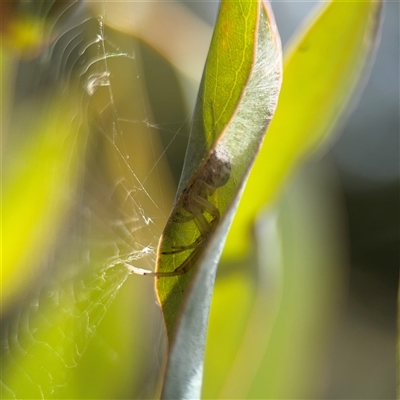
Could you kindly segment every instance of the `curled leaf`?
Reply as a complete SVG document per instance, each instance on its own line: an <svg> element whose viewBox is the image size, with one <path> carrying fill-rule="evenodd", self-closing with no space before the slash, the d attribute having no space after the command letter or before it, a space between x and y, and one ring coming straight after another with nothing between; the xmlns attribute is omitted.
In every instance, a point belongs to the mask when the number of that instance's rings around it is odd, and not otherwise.
<svg viewBox="0 0 400 400"><path fill-rule="evenodd" d="M227 233L253 162L276 107L281 81L281 49L272 15L265 2L223 1L220 10L203 77L197 104L178 199L160 241L157 276L157 291L166 324L168 338L174 340L170 350L162 398L198 398L200 394L204 348L210 303L217 266Z"/></svg>

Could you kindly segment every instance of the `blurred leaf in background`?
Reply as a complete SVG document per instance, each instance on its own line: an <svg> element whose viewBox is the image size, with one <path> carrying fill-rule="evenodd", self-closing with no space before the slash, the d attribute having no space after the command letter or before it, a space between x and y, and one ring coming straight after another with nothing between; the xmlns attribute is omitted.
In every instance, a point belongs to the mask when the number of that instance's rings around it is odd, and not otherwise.
<svg viewBox="0 0 400 400"><path fill-rule="evenodd" d="M107 29L107 39L101 14L94 15L81 3L37 3L26 6L25 12L38 23L45 18L47 26L41 25L43 51L36 58L28 59L9 43L2 47L3 62L2 96L9 95L2 116L3 200L2 307L2 398L67 398L129 396L135 390L153 396L162 362L163 344L160 324L151 281L131 281L119 292L129 273L123 263L132 260L145 266L154 266L157 243L172 204L174 184L168 172L166 150L162 148L160 131L170 136L169 145L180 133L153 123L141 67L140 45L137 39ZM184 141L185 116L178 124ZM154 341L150 341L147 326L154 326ZM104 316L118 294L117 301L103 322ZM143 385L144 374L149 385ZM124 315L129 315L130 325Z"/></svg>

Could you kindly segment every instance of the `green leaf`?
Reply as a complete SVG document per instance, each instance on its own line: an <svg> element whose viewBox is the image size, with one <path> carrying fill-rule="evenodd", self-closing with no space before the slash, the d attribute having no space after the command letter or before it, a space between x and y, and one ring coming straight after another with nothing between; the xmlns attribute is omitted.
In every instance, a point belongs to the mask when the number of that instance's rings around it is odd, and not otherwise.
<svg viewBox="0 0 400 400"><path fill-rule="evenodd" d="M264 5L258 2L222 2L199 94L190 141L179 191L181 191L162 238L158 272L172 272L190 257L194 258L192 265L200 256L199 248L205 249L204 243L191 250L174 254L162 254L166 252L173 252L177 246L188 246L199 238L199 230L193 220L183 223L178 220L192 215L185 207L188 201L188 193L196 182L208 180L207 173L215 172L212 167L218 168L222 164L227 164L230 169L228 182L220 187L214 187L215 193L207 199L217 208L222 219L226 211L232 209L232 202L241 190L249 169L275 108L280 85L280 48ZM163 310L169 337L171 338L179 310L183 301L185 291L194 276L195 269L191 269L186 275L170 277L159 277L157 284L158 293ZM212 226L211 217L207 222Z"/></svg>
<svg viewBox="0 0 400 400"><path fill-rule="evenodd" d="M198 398L200 394L204 348L210 303L218 260L249 171L276 106L281 80L281 50L273 19L264 2L252 1L222 1L220 10L203 77L195 112L190 141L180 186L180 194L168 223L164 231L159 248L158 274L189 271L177 276L161 276L157 278L157 290L165 321L169 340L173 339L173 345L170 350L163 391L163 398ZM184 251L176 252L176 247L192 245ZM216 183L213 178L220 173L221 182Z"/></svg>
<svg viewBox="0 0 400 400"><path fill-rule="evenodd" d="M225 249L225 256L231 258L244 257L251 247L249 232L250 227L260 210L270 205L283 181L299 162L314 151L329 138L333 128L343 121L348 114L350 100L354 98L356 91L367 78L369 69L365 68L370 64L377 44L382 2L373 0L357 2L333 0L322 9L302 35L297 35L285 57L284 68L284 78L277 110L251 174L228 238Z"/></svg>

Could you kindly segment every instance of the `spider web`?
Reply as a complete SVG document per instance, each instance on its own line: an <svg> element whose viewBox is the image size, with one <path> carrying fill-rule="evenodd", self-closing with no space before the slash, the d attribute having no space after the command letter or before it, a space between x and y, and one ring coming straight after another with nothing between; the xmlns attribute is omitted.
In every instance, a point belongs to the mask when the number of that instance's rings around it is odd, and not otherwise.
<svg viewBox="0 0 400 400"><path fill-rule="evenodd" d="M72 396L68 388L73 369L78 368L81 359L96 333L104 317L129 275L128 264L139 268L154 269L158 242L173 204L177 175L182 165L187 141L187 113L173 111L168 119L153 107L152 91L162 92L169 87L158 87L166 78L158 72L152 74L146 61L153 62L155 55L136 38L110 28L105 24L106 8L97 2L95 10L79 2L64 3L44 2L38 4L36 12L42 18L53 22L44 41L49 44L36 59L20 67L20 74L29 74L32 87L28 89L39 94L45 88L67 87L76 94L76 117L88 132L85 155L84 167L72 201L69 221L62 229L56 245L43 259L43 273L31 287L28 295L2 320L2 341L1 390L2 398L42 398ZM158 309L155 304L151 279L138 277L131 284L132 293L129 299L134 307L142 309L131 318L142 318L133 328L133 332L142 324L151 328L146 357L149 361L138 367L143 369L137 380L146 381L148 388L141 388L141 397L151 396L160 366L160 353L163 349ZM108 342L101 350L118 352L116 343ZM170 97L166 96L162 109L168 108ZM77 396L82 395L82 388L75 392ZM125 320L119 328L124 329ZM132 312L132 307L125 312Z"/></svg>

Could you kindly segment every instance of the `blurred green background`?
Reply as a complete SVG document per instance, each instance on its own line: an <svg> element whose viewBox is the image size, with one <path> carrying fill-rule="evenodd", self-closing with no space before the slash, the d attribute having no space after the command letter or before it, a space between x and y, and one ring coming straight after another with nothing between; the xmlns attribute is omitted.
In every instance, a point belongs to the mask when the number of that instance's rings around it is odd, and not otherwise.
<svg viewBox="0 0 400 400"><path fill-rule="evenodd" d="M165 361L166 340L151 278L129 275L124 262L153 269L158 238L167 219L181 171L190 125L190 120L218 6L211 2L161 3L29 3L2 3L2 176L3 180L2 327L2 398L151 398L158 392ZM291 176L275 205L265 212L251 234L258 243L257 253L243 261L223 256L212 305L205 366L204 398L320 398L395 399L396 309L399 256L399 35L399 3L386 3L382 39L369 80L351 117L341 128L334 143ZM271 2L284 46L313 10L316 2Z"/></svg>

